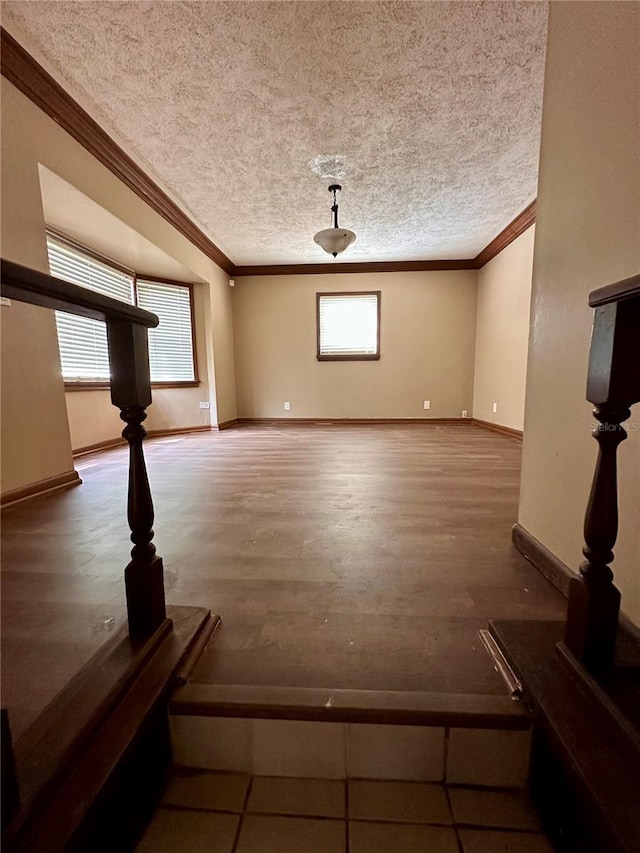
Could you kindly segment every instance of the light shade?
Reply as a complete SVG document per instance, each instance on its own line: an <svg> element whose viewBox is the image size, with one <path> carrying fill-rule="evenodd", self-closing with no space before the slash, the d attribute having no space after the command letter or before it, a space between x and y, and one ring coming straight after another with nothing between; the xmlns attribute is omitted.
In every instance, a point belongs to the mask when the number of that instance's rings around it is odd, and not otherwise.
<svg viewBox="0 0 640 853"><path fill-rule="evenodd" d="M329 228L320 231L314 235L314 242L320 246L326 252L336 257L340 253L347 249L356 239L355 233L347 229L337 228Z"/></svg>

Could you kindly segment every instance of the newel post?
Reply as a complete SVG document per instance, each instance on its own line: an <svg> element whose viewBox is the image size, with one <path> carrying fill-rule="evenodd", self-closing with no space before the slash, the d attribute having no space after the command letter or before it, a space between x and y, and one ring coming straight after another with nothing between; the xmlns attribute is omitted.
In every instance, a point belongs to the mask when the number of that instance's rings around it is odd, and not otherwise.
<svg viewBox="0 0 640 853"><path fill-rule="evenodd" d="M120 418L127 423L122 433L129 446L128 520L133 544L130 562L125 569L125 583L129 628L131 637L145 637L154 632L166 618L162 559L157 556L153 538L154 511L142 444L146 434L143 423L147 416L146 409L151 404L151 389L149 367L147 329L140 325L120 320L107 322L107 328L111 374L111 397L113 404L120 409Z"/></svg>
<svg viewBox="0 0 640 853"><path fill-rule="evenodd" d="M0 815L2 832L7 827L19 809L20 803L20 797L15 759L7 708L2 708L0 712L1 774L1 808Z"/></svg>
<svg viewBox="0 0 640 853"><path fill-rule="evenodd" d="M595 311L588 372L587 399L594 404L593 414L597 422L592 432L599 445L598 456L585 518L584 530L585 544L583 551L585 559L580 568L580 576L571 582L564 644L589 670L600 670L611 666L614 661L621 595L613 583L613 573L609 565L614 559L613 549L618 531L617 448L628 436L622 424L630 417L630 406L640 398L640 300L636 298L599 305Z"/></svg>

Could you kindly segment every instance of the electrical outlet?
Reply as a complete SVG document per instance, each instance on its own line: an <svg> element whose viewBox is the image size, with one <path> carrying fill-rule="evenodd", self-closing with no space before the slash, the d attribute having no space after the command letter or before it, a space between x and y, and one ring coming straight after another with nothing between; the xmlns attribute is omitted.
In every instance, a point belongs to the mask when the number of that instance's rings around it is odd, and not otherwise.
<svg viewBox="0 0 640 853"><path fill-rule="evenodd" d="M467 418L468 416L468 410L462 410L462 418Z"/></svg>
<svg viewBox="0 0 640 853"><path fill-rule="evenodd" d="M210 409L210 402L208 401L201 401L199 404L199 408L202 409Z"/></svg>
<svg viewBox="0 0 640 853"><path fill-rule="evenodd" d="M429 410L431 407L431 402L427 400L426 399L423 403L423 407L425 410Z"/></svg>
<svg viewBox="0 0 640 853"><path fill-rule="evenodd" d="M494 402L492 406L492 411L493 413L497 413L498 409L498 403L496 402Z"/></svg>
<svg viewBox="0 0 640 853"><path fill-rule="evenodd" d="M289 411L290 409L290 403L289 401L285 401L283 405L284 405L284 409L285 411Z"/></svg>
<svg viewBox="0 0 640 853"><path fill-rule="evenodd" d="M5 306L11 306L11 300L8 298L4 297L0 297L0 305Z"/></svg>

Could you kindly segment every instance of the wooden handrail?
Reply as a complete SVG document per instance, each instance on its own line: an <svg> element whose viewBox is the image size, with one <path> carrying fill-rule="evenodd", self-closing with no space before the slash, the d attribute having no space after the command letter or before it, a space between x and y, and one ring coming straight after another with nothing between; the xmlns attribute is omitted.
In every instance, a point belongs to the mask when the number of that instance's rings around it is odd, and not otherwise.
<svg viewBox="0 0 640 853"><path fill-rule="evenodd" d="M580 576L571 582L564 644L587 669L598 671L610 667L614 662L621 595L613 583L613 573L610 567L618 531L617 448L628 436L622 424L630 417L630 406L640 401L640 274L594 291L590 294L589 303L595 309L588 370L587 399L594 404L593 414L597 422L592 432L600 447L584 524L585 545L583 551L585 559L580 568Z"/></svg>
<svg viewBox="0 0 640 853"><path fill-rule="evenodd" d="M639 274L592 291L589 296L589 303L590 307L595 307L602 305L634 298L640 296L640 274Z"/></svg>
<svg viewBox="0 0 640 853"><path fill-rule="evenodd" d="M2 295L7 298L102 321L122 321L149 328L157 327L159 323L158 317L152 313L88 289L24 266L8 260L1 259Z"/></svg>

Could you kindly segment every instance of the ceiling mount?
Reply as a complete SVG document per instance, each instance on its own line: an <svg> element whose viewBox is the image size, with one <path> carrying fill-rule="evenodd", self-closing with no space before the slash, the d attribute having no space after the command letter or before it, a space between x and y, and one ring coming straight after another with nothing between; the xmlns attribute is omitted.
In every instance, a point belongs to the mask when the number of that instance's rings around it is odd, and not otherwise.
<svg viewBox="0 0 640 853"><path fill-rule="evenodd" d="M347 167L345 156L340 154L320 154L310 160L308 164L310 171L318 177L335 181L339 181L345 179Z"/></svg>
<svg viewBox="0 0 640 853"><path fill-rule="evenodd" d="M347 229L340 229L338 225L338 205L336 195L343 188L338 184L331 184L328 188L329 192L333 192L333 204L331 208L332 216L332 227L317 232L314 236L314 242L319 245L326 252L335 258L340 253L347 249L356 239L355 233Z"/></svg>

